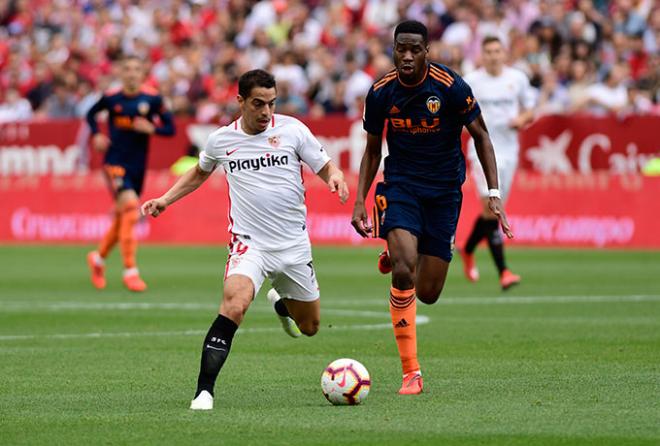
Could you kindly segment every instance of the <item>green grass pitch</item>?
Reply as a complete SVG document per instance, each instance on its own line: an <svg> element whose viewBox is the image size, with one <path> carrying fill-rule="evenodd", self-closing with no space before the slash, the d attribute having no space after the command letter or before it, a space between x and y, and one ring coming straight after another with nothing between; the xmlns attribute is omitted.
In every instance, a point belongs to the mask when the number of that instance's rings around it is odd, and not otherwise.
<svg viewBox="0 0 660 446"><path fill-rule="evenodd" d="M150 288L144 295L130 294L121 287L118 254L109 259L108 289L99 293L88 284L84 247L0 246L0 445L349 445L660 445L660 254L656 252L511 249L508 260L523 277L524 284L506 293L499 292L492 263L483 249L477 256L483 277L478 284L468 284L462 276L460 259L453 263L441 303L417 308L429 322L418 327L419 354L425 378L425 393L416 397L399 397L400 370L387 307L388 278L376 272L376 249L316 248L315 261L322 292L322 329L315 338L291 340L281 330L261 291L249 312L216 387L216 410L197 414L187 409L194 390L202 338L217 310L225 257L225 247L145 246L140 251L141 271ZM356 407L332 407L320 392L320 374L330 360L350 356L366 364L374 383L366 403Z"/></svg>

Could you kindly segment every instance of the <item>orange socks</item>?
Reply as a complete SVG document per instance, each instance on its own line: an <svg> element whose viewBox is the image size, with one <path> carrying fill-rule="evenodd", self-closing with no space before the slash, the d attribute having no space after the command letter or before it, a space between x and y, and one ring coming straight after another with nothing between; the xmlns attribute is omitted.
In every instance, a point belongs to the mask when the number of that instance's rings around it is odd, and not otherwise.
<svg viewBox="0 0 660 446"><path fill-rule="evenodd" d="M101 258L106 258L114 246L117 242L119 238L120 217L119 213L115 212L113 219L111 224L100 243L98 248L98 252Z"/></svg>
<svg viewBox="0 0 660 446"><path fill-rule="evenodd" d="M137 240L134 233L134 228L139 218L139 213L138 209L139 205L138 201L134 200L126 203L120 213L119 236L120 247L125 268L127 269L136 267L136 262Z"/></svg>
<svg viewBox="0 0 660 446"><path fill-rule="evenodd" d="M390 295L390 311L395 337L401 360L404 375L408 373L420 370L420 367L417 358L416 321L416 302L415 289L401 290L392 287Z"/></svg>

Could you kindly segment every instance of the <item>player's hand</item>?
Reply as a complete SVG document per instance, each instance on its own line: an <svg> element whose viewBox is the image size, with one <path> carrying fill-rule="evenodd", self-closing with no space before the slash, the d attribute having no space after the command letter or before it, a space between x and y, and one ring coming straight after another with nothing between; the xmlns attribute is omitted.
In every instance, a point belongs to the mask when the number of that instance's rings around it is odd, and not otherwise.
<svg viewBox="0 0 660 446"><path fill-rule="evenodd" d="M98 133L93 136L92 141L92 145L94 149L100 152L106 152L110 145L110 139L104 133Z"/></svg>
<svg viewBox="0 0 660 446"><path fill-rule="evenodd" d="M140 116L133 118L133 130L142 133L149 134L153 134L155 131L155 125L145 118Z"/></svg>
<svg viewBox="0 0 660 446"><path fill-rule="evenodd" d="M355 230L364 238L369 237L373 230L369 223L367 215L366 208L363 202L356 202L353 213L351 223Z"/></svg>
<svg viewBox="0 0 660 446"><path fill-rule="evenodd" d="M340 173L331 176L328 180L328 186L331 193L338 193L341 204L345 204L349 197L349 190L346 182L343 176L344 175Z"/></svg>
<svg viewBox="0 0 660 446"><path fill-rule="evenodd" d="M154 217L157 217L166 210L167 204L164 199L159 198L157 199L153 199L149 200L142 205L141 210L142 215L150 215Z"/></svg>
<svg viewBox="0 0 660 446"><path fill-rule="evenodd" d="M508 126L512 129L516 130L520 130L525 124L525 120L522 116L518 116L510 121Z"/></svg>
<svg viewBox="0 0 660 446"><path fill-rule="evenodd" d="M505 213L503 209L502 203L500 198L491 197L488 204L489 208L493 214L497 216L504 234L511 240L514 236L507 219Z"/></svg>

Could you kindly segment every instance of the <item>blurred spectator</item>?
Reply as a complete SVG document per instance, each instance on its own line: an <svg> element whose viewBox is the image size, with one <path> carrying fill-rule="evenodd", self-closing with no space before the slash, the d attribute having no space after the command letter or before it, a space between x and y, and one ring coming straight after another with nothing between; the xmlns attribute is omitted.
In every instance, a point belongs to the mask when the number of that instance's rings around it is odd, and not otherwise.
<svg viewBox="0 0 660 446"><path fill-rule="evenodd" d="M281 62L276 64L272 68L272 73L275 77L277 82L287 82L291 87L293 93L301 95L306 95L309 84L305 72L301 66L297 63L295 53L292 51L285 51L281 58Z"/></svg>
<svg viewBox="0 0 660 446"><path fill-rule="evenodd" d="M628 104L628 92L624 82L627 72L627 67L620 63L614 65L607 74L603 82L597 83L588 87L585 97L576 105L576 110L584 110L596 115L604 115L610 113L618 113L624 111Z"/></svg>
<svg viewBox="0 0 660 446"><path fill-rule="evenodd" d="M53 88L53 95L46 100L45 109L47 117L53 119L60 119L76 117L76 101L71 88L64 79L56 79Z"/></svg>
<svg viewBox="0 0 660 446"><path fill-rule="evenodd" d="M654 108L649 89L645 82L641 81L640 82L636 82L631 85L628 90L628 99L629 107L627 111L634 114L645 114L652 113Z"/></svg>
<svg viewBox="0 0 660 446"><path fill-rule="evenodd" d="M537 103L537 112L539 115L548 114L559 114L565 112L568 108L570 103L568 91L566 87L559 83L557 74L554 71L550 70L544 74L542 84Z"/></svg>
<svg viewBox="0 0 660 446"><path fill-rule="evenodd" d="M358 67L358 63L353 54L349 53L346 57L345 62L345 66L346 90L344 94L344 103L347 109L353 114L362 112L362 109L356 109L356 99L365 97L373 83L374 79Z"/></svg>
<svg viewBox="0 0 660 446"><path fill-rule="evenodd" d="M307 113L308 107L304 97L292 91L288 82L284 81L277 84L277 112L292 115L306 115Z"/></svg>
<svg viewBox="0 0 660 446"><path fill-rule="evenodd" d="M568 89L568 95L569 103L572 112L578 105L583 103L588 93L589 86L593 83L590 77L588 63L581 60L572 61L571 70L571 76Z"/></svg>
<svg viewBox="0 0 660 446"><path fill-rule="evenodd" d="M15 88L11 88L6 91L4 101L0 105L0 124L12 122L29 120L33 114L30 102L26 99L21 97L18 91Z"/></svg>
<svg viewBox="0 0 660 446"><path fill-rule="evenodd" d="M94 91L92 84L87 80L83 79L79 82L77 96L79 99L75 106L75 113L77 117L84 118L91 107L100 99L102 92L100 91Z"/></svg>
<svg viewBox="0 0 660 446"><path fill-rule="evenodd" d="M646 25L645 18L636 10L634 8L633 0L616 0L614 6L613 19L615 31L629 35L633 35L644 32Z"/></svg>
<svg viewBox="0 0 660 446"><path fill-rule="evenodd" d="M35 110L39 109L52 92L52 83L50 79L49 70L45 63L40 63L35 66L32 78L27 89L26 96L30 102L33 109Z"/></svg>

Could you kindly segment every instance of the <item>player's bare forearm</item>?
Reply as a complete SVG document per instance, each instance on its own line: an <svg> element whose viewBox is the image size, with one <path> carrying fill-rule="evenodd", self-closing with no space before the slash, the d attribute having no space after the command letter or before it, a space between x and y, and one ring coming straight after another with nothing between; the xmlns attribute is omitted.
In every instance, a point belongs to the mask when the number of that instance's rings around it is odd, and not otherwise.
<svg viewBox="0 0 660 446"><path fill-rule="evenodd" d="M329 161L316 173L328 186L331 192L333 193L337 192L341 203L343 204L347 201L349 194L349 190L344 178L343 172L331 161Z"/></svg>
<svg viewBox="0 0 660 446"><path fill-rule="evenodd" d="M516 129L521 129L531 123L534 119L534 109L528 109L522 111L511 123L511 128Z"/></svg>
<svg viewBox="0 0 660 446"><path fill-rule="evenodd" d="M485 175L489 189L498 189L497 165L493 147L484 121L481 115L480 115L470 123L467 128L474 141L477 154Z"/></svg>
<svg viewBox="0 0 660 446"><path fill-rule="evenodd" d="M382 156L382 136L380 135L367 134L367 144L361 161L360 168L356 204L360 203L363 204L370 188L378 171Z"/></svg>
<svg viewBox="0 0 660 446"><path fill-rule="evenodd" d="M179 178L175 184L161 197L168 206L172 204L195 190L204 183L205 180L210 176L211 172L207 172L203 170L197 164L196 166L187 171L183 176Z"/></svg>
<svg viewBox="0 0 660 446"><path fill-rule="evenodd" d="M367 140L366 149L361 161L359 178L357 196L354 207L351 223L357 232L363 237L368 237L371 233L373 229L369 223L365 206L365 200L372 183L378 171L382 155L382 136L367 133Z"/></svg>
<svg viewBox="0 0 660 446"><path fill-rule="evenodd" d="M158 198L149 200L143 204L141 209L143 214L157 217L166 210L168 206L172 204L195 190L210 176L211 172L205 172L197 165L189 170L182 176L177 181L165 194Z"/></svg>

